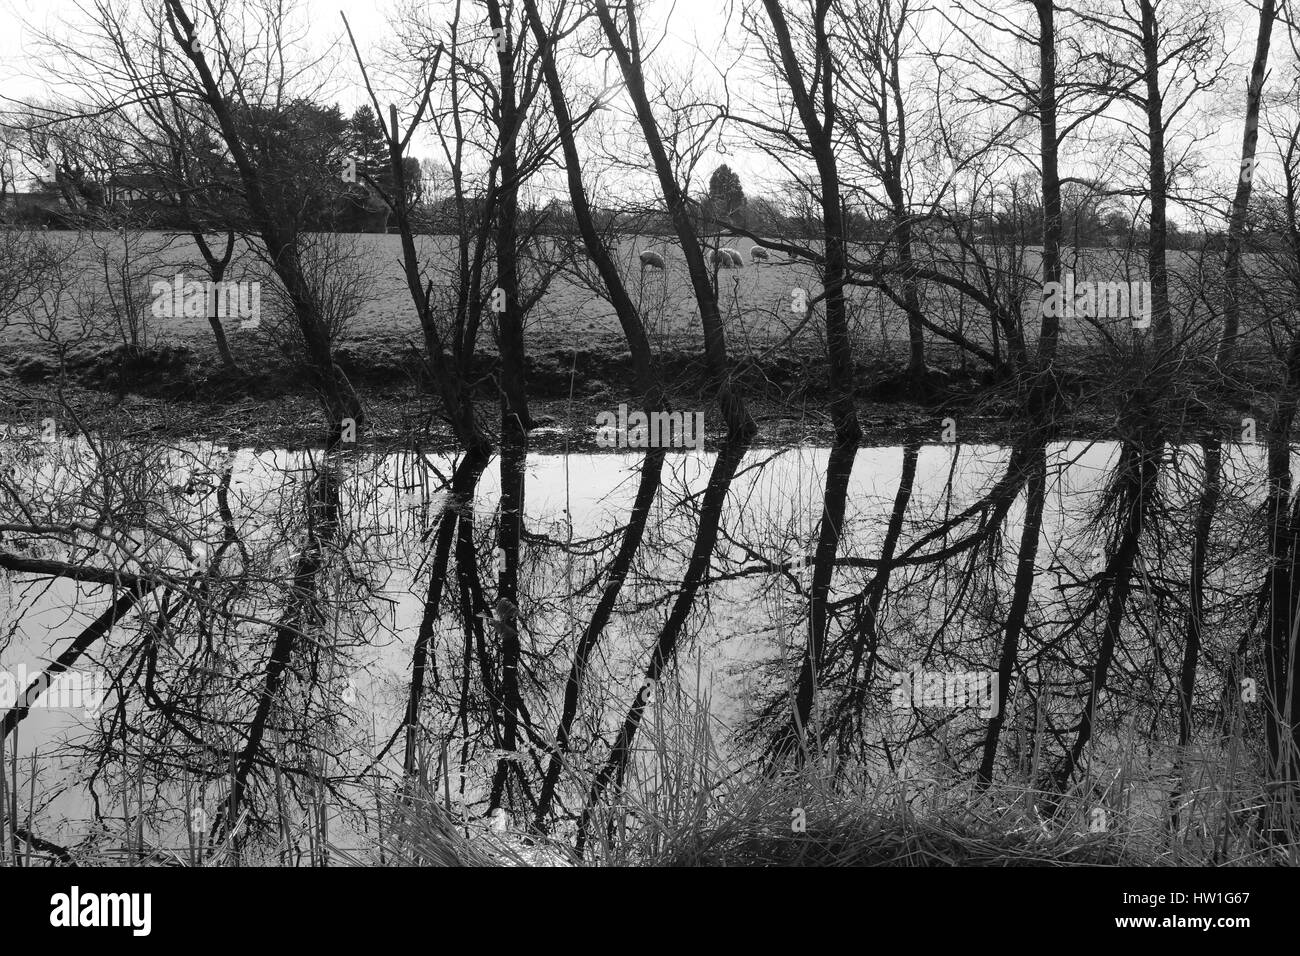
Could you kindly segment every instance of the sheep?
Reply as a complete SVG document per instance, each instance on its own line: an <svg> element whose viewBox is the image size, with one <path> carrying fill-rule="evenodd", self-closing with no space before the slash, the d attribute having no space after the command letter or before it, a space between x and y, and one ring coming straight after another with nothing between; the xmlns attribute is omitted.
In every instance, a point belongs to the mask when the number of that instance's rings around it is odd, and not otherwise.
<svg viewBox="0 0 1300 956"><path fill-rule="evenodd" d="M743 268L744 262L737 251L727 248L720 248L713 251L711 255L711 260L712 264L720 268Z"/></svg>
<svg viewBox="0 0 1300 956"><path fill-rule="evenodd" d="M765 262L769 260L769 253L767 249L756 245L751 248L750 253L751 261L756 262L761 261Z"/></svg>
<svg viewBox="0 0 1300 956"><path fill-rule="evenodd" d="M647 250L640 253L641 268L643 272L648 267L656 268L661 270L665 269L665 260L660 254Z"/></svg>

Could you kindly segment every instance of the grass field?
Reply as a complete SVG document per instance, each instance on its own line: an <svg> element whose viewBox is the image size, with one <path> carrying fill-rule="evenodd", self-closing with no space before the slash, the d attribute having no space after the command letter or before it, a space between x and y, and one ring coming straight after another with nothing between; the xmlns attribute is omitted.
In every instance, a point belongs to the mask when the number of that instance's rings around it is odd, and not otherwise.
<svg viewBox="0 0 1300 956"><path fill-rule="evenodd" d="M784 339L802 318L792 307L794 290L803 289L812 297L821 290L815 267L774 254L769 263L749 262L750 240L728 242L746 258L745 268L719 271L719 300L726 320L730 346L738 355L764 349ZM697 348L702 342L697 309L682 255L660 236L624 241L617 250L626 282L646 318L654 343L664 350ZM158 280L170 281L179 273L200 280L206 277L198 249L188 234L134 233L128 241L116 233L50 234L70 248L81 283L98 292L106 285L103 257L108 257L113 285L120 284L120 269L127 268L141 287ZM347 338L374 342L418 340L419 330L402 268L400 243L397 235L355 234L338 237L364 284L364 298L347 329ZM559 275L530 315L526 329L529 347L541 352L578 347L622 351L626 344L612 309L582 279L581 272L595 273L584 259ZM869 290L849 289L853 339L858 351L878 355L906 347L906 318L891 302ZM989 344L988 320L932 284L922 284L923 305L933 320L938 316L980 344ZM1104 278L1143 278L1143 263L1123 250L1088 249L1075 274ZM155 342L200 346L212 336L204 317L151 318L150 333ZM449 280L454 248L451 236L420 237L419 247L427 278L438 285ZM263 262L242 242L225 279L273 282ZM1179 277L1192 280L1200 264L1191 253L1170 253L1175 303L1181 294ZM1085 345L1089 332L1084 323L1066 324L1063 330L1066 345ZM637 255L646 249L663 254L667 270L638 268ZM821 344L815 321L793 338L801 349ZM31 332L19 325L8 328L10 345L33 345ZM1025 254L1022 268L1031 274L1038 266L1036 250ZM996 263L997 249L981 250L991 265ZM956 258L956 249L945 249L944 254ZM930 347L943 350L940 339ZM1026 323L1031 339L1034 322Z"/></svg>
<svg viewBox="0 0 1300 956"><path fill-rule="evenodd" d="M0 381L49 382L57 371L55 336L67 348L72 386L219 405L257 397L304 398L300 408L276 408L285 421L313 414L310 393L294 370L295 357L275 345L273 331L285 318L277 299L278 282L248 246L241 244L224 279L261 283L262 324L253 330L227 319L223 325L243 377L234 380L221 369L211 327L204 316L152 316L152 283L207 279L194 239L178 233L49 233L57 248L65 248L67 285L46 295L48 310L37 317L10 315L0 347ZM747 391L768 417L805 419L824 410L825 371L824 314L818 305L809 319L794 309L798 289L814 298L821 290L815 267L774 254L767 264L753 264L746 240L731 243L747 260L744 269L718 271L719 298L731 357L741 369ZM633 396L625 337L591 265L582 255L559 272L525 319L529 393L547 416L560 414L546 404L574 398L602 408ZM422 337L403 272L399 238L394 235L333 235L329 276L353 284L357 299L335 340L336 359L369 400L393 399L395 415L418 373ZM713 408L703 389L703 336L681 252L660 237L643 237L617 246L621 270L661 360L669 388L694 407ZM912 428L933 415L933 399L916 404L908 390L897 386L908 358L907 322L901 310L877 291L853 286L848 290L850 331L860 397L887 405L863 419ZM1210 359L1219 317L1201 287L1212 289L1219 267L1213 256L1171 252L1171 297L1176 329L1188 337L1187 357ZM1078 380L1094 379L1100 392L1112 388L1107 376L1125 372L1097 328L1084 319L1063 319L1059 367ZM939 399L979 405L986 397L983 362L927 329L926 362L941 373ZM1037 254L1031 249L1006 262L1007 250L988 245L963 266L978 286L985 276L1019 277L1026 337L1033 348L1037 326ZM926 318L990 350L994 339L986 311L932 281L919 289ZM1125 249L1091 249L1077 262L1068 248L1062 260L1080 279L1143 279L1141 256ZM450 236L419 237L426 278L437 289L450 289L455 246ZM493 313L486 311L477 345L479 390L487 400L497 348ZM124 288L131 288L139 318L134 335L150 358L122 365L122 350L131 340L123 320ZM1265 386L1274 373L1264 350L1265 338L1245 314L1243 353L1257 348L1255 386ZM1127 318L1099 320L1124 349L1132 340ZM639 268L638 254L648 248L664 255L666 270ZM1111 415L1077 409L1083 432L1101 426ZM936 248L954 269L958 249ZM525 272L522 283L525 294L539 279ZM1223 397L1219 389L1199 403L1213 405Z"/></svg>

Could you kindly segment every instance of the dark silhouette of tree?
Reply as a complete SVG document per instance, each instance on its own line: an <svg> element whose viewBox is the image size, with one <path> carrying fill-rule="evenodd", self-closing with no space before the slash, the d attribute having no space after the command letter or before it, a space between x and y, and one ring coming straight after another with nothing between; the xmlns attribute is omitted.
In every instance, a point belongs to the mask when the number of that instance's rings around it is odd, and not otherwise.
<svg viewBox="0 0 1300 956"><path fill-rule="evenodd" d="M362 104L353 114L348 123L347 142L351 158L356 162L357 180L361 182L363 176L370 178L387 191L391 186L392 176L388 169L388 156L385 136L373 109L368 105Z"/></svg>
<svg viewBox="0 0 1300 956"><path fill-rule="evenodd" d="M713 214L722 218L731 218L739 214L746 205L746 198L740 179L728 165L724 164L716 168L710 177L709 184L708 201Z"/></svg>
<svg viewBox="0 0 1300 956"><path fill-rule="evenodd" d="M181 5L169 0L164 11L173 42L187 62L192 80L203 89L204 98L239 175L250 218L268 261L287 294L301 337L304 357L329 421L329 445L336 445L345 433L345 421L360 431L366 419L361 401L348 378L334 360L330 330L318 289L312 287L302 256L305 211L318 207L338 179L344 120L337 108L326 110L299 98L273 108L249 107L224 89L217 78L233 67L228 54L218 53L215 65L188 39L197 36L195 24ZM316 160L315 175L303 175L304 159Z"/></svg>

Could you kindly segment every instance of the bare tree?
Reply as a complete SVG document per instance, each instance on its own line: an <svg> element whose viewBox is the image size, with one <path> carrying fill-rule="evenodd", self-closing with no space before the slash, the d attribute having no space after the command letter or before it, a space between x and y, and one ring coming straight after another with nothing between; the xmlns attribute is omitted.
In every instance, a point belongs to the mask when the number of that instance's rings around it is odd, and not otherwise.
<svg viewBox="0 0 1300 956"><path fill-rule="evenodd" d="M676 177L646 88L645 73L635 0L630 0L623 9L622 29L605 0L595 0L597 16L621 72L652 162L662 195L686 260L692 288L699 307L705 342L705 354L729 435L734 439L747 439L755 433L756 427L734 382L715 287L711 283L702 245L689 213L685 193Z"/></svg>
<svg viewBox="0 0 1300 956"><path fill-rule="evenodd" d="M1278 14L1276 0L1262 0L1259 15L1259 24L1252 66L1248 82L1240 166L1229 216L1224 274L1225 292L1223 306L1224 313L1221 339L1217 359L1221 367L1231 362L1239 331L1239 307L1238 298L1241 274L1242 245L1257 160L1259 121L1273 24Z"/></svg>
<svg viewBox="0 0 1300 956"><path fill-rule="evenodd" d="M211 117L237 169L252 224L265 249L266 258L290 298L308 362L328 419L330 444L359 433L366 419L362 404L347 377L334 361L331 342L316 290L312 288L300 259L300 232L291 210L268 194L266 159L259 158L249 141L249 129L237 113L247 101L247 79L235 52L236 42L216 16L206 22L215 37L204 44L197 25L179 0L166 0L165 11L172 38L181 56L190 63L204 106L211 111ZM281 70L287 66L285 48L272 46ZM284 39L276 32L271 40Z"/></svg>

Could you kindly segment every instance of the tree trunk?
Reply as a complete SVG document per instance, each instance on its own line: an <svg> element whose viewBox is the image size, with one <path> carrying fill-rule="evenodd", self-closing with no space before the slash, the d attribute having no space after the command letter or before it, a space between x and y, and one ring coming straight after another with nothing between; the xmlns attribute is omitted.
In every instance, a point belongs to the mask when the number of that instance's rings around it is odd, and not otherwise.
<svg viewBox="0 0 1300 956"><path fill-rule="evenodd" d="M403 266L409 293L418 312L425 346L425 358L434 383L456 438L469 456L486 460L492 452L492 444L478 424L472 399L465 388L462 372L468 365L453 362L448 356L433 314L430 287L422 284L422 273L407 205L404 198L409 194L406 183L402 142L398 135L396 109L391 109L388 136L390 169L395 186L394 211L403 253ZM467 300L467 281L458 293L463 305ZM468 276L467 258L460 273L463 278Z"/></svg>
<svg viewBox="0 0 1300 956"><path fill-rule="evenodd" d="M830 591L846 509L848 486L858 448L855 442L850 444L837 444L831 451L809 597L809 630L796 690L791 725L784 740L777 747L777 758L794 756L799 761L811 755L809 730L815 730L814 706L816 699L818 677L823 668L825 643L828 635Z"/></svg>
<svg viewBox="0 0 1300 956"><path fill-rule="evenodd" d="M1041 169L1042 181L1042 271L1044 283L1059 282L1061 277L1060 248L1062 227L1061 216L1061 198L1058 163L1054 0L1035 0L1039 22L1040 89L1039 94ZM1049 368L1055 359L1059 338L1059 316L1046 314L1041 317L1038 363L1041 368Z"/></svg>
<svg viewBox="0 0 1300 956"><path fill-rule="evenodd" d="M1120 471L1114 483L1121 505L1119 538L1113 554L1106 564L1104 583L1107 589L1102 637L1095 661L1089 672L1089 686L1075 731L1075 739L1069 750L1052 770L1049 781L1057 792L1064 792L1094 733L1100 696L1105 689L1111 663L1120 640L1120 633L1132 585L1132 575L1139 555L1146 511L1157 490L1162 442L1150 439L1143 446L1127 441L1120 453Z"/></svg>
<svg viewBox="0 0 1300 956"><path fill-rule="evenodd" d="M517 220L519 173L517 151L517 132L522 121L514 80L514 43L508 24L503 20L499 0L487 0L489 24L503 38L499 55L500 99L497 112L497 127L501 188L497 205L496 251L498 288L503 292L503 309L497 313L498 339L501 362L502 441L525 440L530 427L525 386L525 353L520 298L517 252Z"/></svg>
<svg viewBox="0 0 1300 956"><path fill-rule="evenodd" d="M109 634L114 626L128 614L154 587L139 581L121 594L98 618L85 628L69 646L35 680L31 686L21 689L22 698L5 712L0 724L0 739L7 737L28 714L41 695L32 693L39 687L42 694L60 674L74 667L83 654L95 643Z"/></svg>
<svg viewBox="0 0 1300 956"><path fill-rule="evenodd" d="M699 307L705 342L705 356L728 430L728 441L749 441L758 429L733 381L721 315L701 244L690 217L685 196L677 182L645 89L634 0L626 0L629 39L626 45L620 36L606 0L595 0L596 13L617 60L629 94L632 99L661 190L686 260L693 290Z"/></svg>
<svg viewBox="0 0 1300 956"><path fill-rule="evenodd" d="M820 83L820 90L809 89L796 55L785 14L777 0L763 0L781 53L782 68L818 171L825 251L823 273L833 418L836 425L836 445L855 444L860 440L861 431L855 403L852 347L848 332L844 293L848 270L844 220L838 166L834 150L835 98L832 84L834 69L825 20L831 4L828 0L818 0L814 14L813 32L817 51L816 81ZM821 102L820 118L813 97L819 92Z"/></svg>
<svg viewBox="0 0 1300 956"><path fill-rule="evenodd" d="M1006 719L1013 678L1017 663L1020 638L1026 623L1033 590L1047 482L1046 454L1044 445L1040 444L1033 449L1028 466L1031 474L1027 491L1027 506L1017 559L1017 567L1011 603L1004 628L997 675L999 708L990 717L986 732L982 758L977 778L982 786L988 786L992 781L999 736Z"/></svg>
<svg viewBox="0 0 1300 956"><path fill-rule="evenodd" d="M1217 361L1221 368L1226 366L1233 357L1239 332L1239 311L1238 294L1241 275L1242 240L1252 190L1263 87L1269 52L1272 26L1276 16L1276 0L1262 0L1255 54L1247 91L1247 100L1241 156L1241 163L1226 237L1224 317Z"/></svg>
<svg viewBox="0 0 1300 956"><path fill-rule="evenodd" d="M263 189L260 172L251 159L241 137L229 102L216 80L203 52L191 50L189 44L177 36L177 42L198 73L205 97L215 116L223 138L240 175L252 218L265 246L267 255L290 300L305 347L307 360L329 421L328 445L332 447L340 440L345 430L345 421L350 420L358 434L364 425L365 415L360 400L346 377L334 362L328 332L319 305L302 269L297 250L297 237L291 228L278 221L269 204ZM167 11L185 36L196 36L195 27L181 0L166 0Z"/></svg>
<svg viewBox="0 0 1300 956"><path fill-rule="evenodd" d="M699 522L692 554L668 618L657 638L644 673L645 681L637 691L606 762L593 780L579 825L575 849L580 857L585 846L594 811L609 785L621 786L634 739L648 701L647 685L654 687L674 658L678 642L700 587L707 579L718 538L722 508L732 481L749 444L743 442L726 444L717 455L701 502Z"/></svg>
<svg viewBox="0 0 1300 956"><path fill-rule="evenodd" d="M458 519L460 503L471 500L480 477L488 462L485 456L466 455L457 466L452 479L451 496L440 517L429 581L421 621L412 655L412 675L408 693L405 749L403 767L407 776L415 774L417 763L417 736L426 670L432 660L435 682L437 678L436 663L431 647L434 625L441 612L442 591L448 568L451 548Z"/></svg>
<svg viewBox="0 0 1300 956"><path fill-rule="evenodd" d="M195 241L206 264L211 281L218 285L223 281L225 272L232 258L235 244L235 236L233 231L227 230L225 253L220 257L215 255L198 225L194 224L191 229L191 234ZM229 370L236 369L237 365L232 354L222 325L220 304L214 295L212 303L213 313L207 317L213 332L218 352L224 367ZM189 206L183 203L182 208L188 213Z"/></svg>
<svg viewBox="0 0 1300 956"><path fill-rule="evenodd" d="M1269 492L1267 511L1269 539L1269 569L1266 582L1267 611L1265 644L1263 651L1264 693L1260 694L1269 760L1268 777L1276 785L1270 789L1265 815L1277 825L1276 816L1294 805L1300 773L1300 682L1297 678L1296 657L1297 632L1300 627L1300 514L1292 503L1291 446L1290 435L1297 409L1297 391L1300 381L1300 338L1289 349L1287 381L1270 424L1268 454Z"/></svg>
<svg viewBox="0 0 1300 956"><path fill-rule="evenodd" d="M665 453L663 449L649 449L643 461L638 487L632 510L617 553L607 573L606 583L596 608L578 643L565 686L561 715L555 738L555 744L540 793L535 820L538 829L544 828L553 802L564 759L570 748L572 729L577 716L580 691L593 653L612 615L617 599L643 537L653 503L661 483L661 474Z"/></svg>
<svg viewBox="0 0 1300 956"><path fill-rule="evenodd" d="M1141 43L1144 57L1146 91L1145 106L1147 123L1149 161L1150 215L1148 247L1148 270L1150 285L1151 314L1155 344L1160 351L1168 350L1174 341L1168 294L1167 251L1167 178L1162 97L1158 62L1159 41L1153 0L1139 0L1141 15Z"/></svg>

